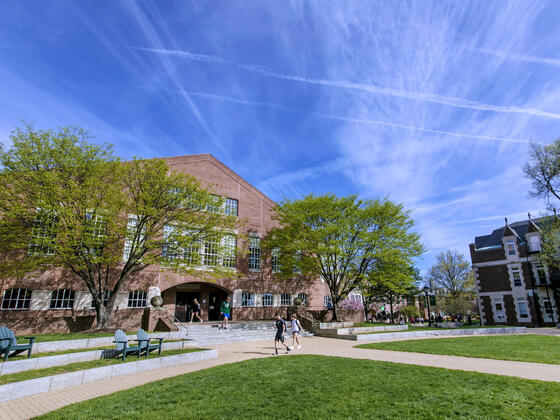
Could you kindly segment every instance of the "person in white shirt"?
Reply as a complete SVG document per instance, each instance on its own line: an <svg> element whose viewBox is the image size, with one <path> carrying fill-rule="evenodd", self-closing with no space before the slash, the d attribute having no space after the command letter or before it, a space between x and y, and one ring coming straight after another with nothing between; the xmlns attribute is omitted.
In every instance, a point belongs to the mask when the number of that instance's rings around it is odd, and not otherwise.
<svg viewBox="0 0 560 420"><path fill-rule="evenodd" d="M300 335L302 331L303 330L299 321L297 318L295 313L294 312L291 316L291 323L293 339L292 340L292 345L289 349L294 349L295 342L297 342L297 349L301 349L301 344L299 338Z"/></svg>

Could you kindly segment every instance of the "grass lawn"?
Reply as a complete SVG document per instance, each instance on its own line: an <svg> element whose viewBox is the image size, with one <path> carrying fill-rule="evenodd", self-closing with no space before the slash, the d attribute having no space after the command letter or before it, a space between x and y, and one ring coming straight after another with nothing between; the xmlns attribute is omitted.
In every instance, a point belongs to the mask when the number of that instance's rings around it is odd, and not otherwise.
<svg viewBox="0 0 560 420"><path fill-rule="evenodd" d="M114 333L102 332L92 332L88 333L57 333L39 334L35 334L18 335L18 337L29 336L35 336L36 338L35 342L61 341L68 340L86 339L102 337L110 337L114 336ZM137 331L128 331L126 335L134 335L135 337ZM21 341L25 343L25 340Z"/></svg>
<svg viewBox="0 0 560 420"><path fill-rule="evenodd" d="M66 407L48 414L43 418L60 419L88 419L101 418L124 419L152 418L231 419L258 419L265 418L288 419L317 419L364 418L387 419L403 418L426 419L516 419L523 418L560 419L560 384L527 380L493 375L373 361L320 356L300 355L273 357L220 366L159 381Z"/></svg>
<svg viewBox="0 0 560 420"><path fill-rule="evenodd" d="M139 360L136 355L129 355L124 362L121 361L121 358L101 359L91 361L75 363L61 366L57 366L41 369L25 371L11 374L3 375L0 376L0 385L8 383L17 382L47 376L72 372L84 369L88 369L122 363L126 363L141 360L146 360L146 356L142 356ZM195 349L187 349L162 351L161 357L156 352L150 354L149 359L186 353L205 350L203 349L193 348Z"/></svg>
<svg viewBox="0 0 560 420"><path fill-rule="evenodd" d="M483 358L543 363L560 364L560 337L535 335L506 335L502 336L474 336L454 338L447 338L412 340L366 344L355 346L362 348L402 351Z"/></svg>

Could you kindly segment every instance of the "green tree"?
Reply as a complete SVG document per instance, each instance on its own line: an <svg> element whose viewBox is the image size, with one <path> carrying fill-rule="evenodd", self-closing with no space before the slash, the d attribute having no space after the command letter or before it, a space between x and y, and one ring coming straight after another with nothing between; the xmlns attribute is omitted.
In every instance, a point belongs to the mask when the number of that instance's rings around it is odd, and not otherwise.
<svg viewBox="0 0 560 420"><path fill-rule="evenodd" d="M463 255L456 251L452 251L448 250L437 255L436 262L430 269L428 275L428 280L431 286L433 292L437 293L443 301L442 309L454 313L465 313L472 305L472 300L474 297L474 280L470 264L465 259Z"/></svg>
<svg viewBox="0 0 560 420"><path fill-rule="evenodd" d="M410 266L406 264L407 255L399 255L398 249L397 252L393 252L393 258L388 260L379 260L375 262L368 271L368 275L361 289L364 297L364 301L370 309L373 303L388 303L391 322L394 322L394 307L397 302L404 297L410 295L411 291L414 287L414 270Z"/></svg>
<svg viewBox="0 0 560 420"><path fill-rule="evenodd" d="M545 145L537 143L531 143L530 148L530 161L526 163L523 169L526 177L532 182L532 189L528 192L531 196L544 199L549 210L555 210L558 206L560 198L560 138L549 145ZM560 268L560 221L557 216L544 218L540 223L542 248L539 257L544 265L548 266L551 271L558 271Z"/></svg>
<svg viewBox="0 0 560 420"><path fill-rule="evenodd" d="M413 317L419 317L420 313L417 307L413 305L409 305L405 307L402 307L399 311L400 315L408 319L410 319Z"/></svg>
<svg viewBox="0 0 560 420"><path fill-rule="evenodd" d="M393 254L405 255L409 258L419 255L423 249L417 234L410 231L414 224L408 212L404 210L402 205L393 203L389 200L360 200L357 196L339 197L329 194L319 196L309 195L302 199L282 203L276 210L276 217L281 227L270 231L265 243L266 248L278 258L279 264L278 278L291 278L298 276L304 279L314 279L321 277L329 287L332 298L334 320L340 320L339 306L351 291L362 287L374 262L388 259Z"/></svg>
<svg viewBox="0 0 560 420"><path fill-rule="evenodd" d="M176 271L191 272L198 266L205 265L207 270L196 275L231 275L232 271L222 264L234 251L228 232L235 227L235 218L202 209L220 208L220 200L213 196L193 178L184 174L172 172L164 161L158 159L121 162L113 155L111 146L88 143L89 135L82 129L69 127L53 131L36 130L30 125L14 130L11 136L11 147L0 152L0 248L4 276L17 277L32 275L51 269L57 269L72 274L83 282L91 294L97 317L96 329L110 328L116 295L131 276L154 264ZM200 261L200 246L205 246L205 261Z"/></svg>

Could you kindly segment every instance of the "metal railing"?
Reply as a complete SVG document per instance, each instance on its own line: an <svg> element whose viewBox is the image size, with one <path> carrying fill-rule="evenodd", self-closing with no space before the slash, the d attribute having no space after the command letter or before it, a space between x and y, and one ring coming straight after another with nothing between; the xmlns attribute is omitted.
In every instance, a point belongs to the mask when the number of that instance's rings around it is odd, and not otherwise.
<svg viewBox="0 0 560 420"><path fill-rule="evenodd" d="M161 307L161 309L164 309L167 313L171 319L171 320L179 329L179 331L183 331L185 333L185 337L189 335L188 328L185 324L185 323L177 319L171 312L168 308Z"/></svg>

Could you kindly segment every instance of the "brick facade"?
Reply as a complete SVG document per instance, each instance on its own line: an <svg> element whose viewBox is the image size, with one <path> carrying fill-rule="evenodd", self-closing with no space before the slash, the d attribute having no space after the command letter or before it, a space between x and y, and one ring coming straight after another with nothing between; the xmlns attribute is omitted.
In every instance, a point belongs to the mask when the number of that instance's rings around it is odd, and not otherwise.
<svg viewBox="0 0 560 420"><path fill-rule="evenodd" d="M478 301L481 312L482 324L489 325L553 326L560 322L558 307L560 291L551 281L547 269L541 265L539 260L540 242L540 232L539 224L543 223L543 219L533 220L529 219L524 221L506 225L493 231L490 235L476 237L475 242L469 245Z"/></svg>
<svg viewBox="0 0 560 420"><path fill-rule="evenodd" d="M215 317L221 302L227 295L231 298L233 319L271 319L275 311L285 311L287 305L281 303L281 294L290 294L292 299L304 292L308 297L308 310L324 311L324 296L329 294L328 287L318 279L311 281L298 280L279 282L273 278L269 259L263 254L260 271L249 271L248 257L238 257L236 264L237 278L221 278L209 280L192 275L183 275L153 267L149 267L131 278L123 288L113 325L120 328L133 329L141 326L144 308L127 308L128 291L137 290L146 291L148 303L152 296L162 294L164 301L163 307L176 317L185 320L188 313L188 306L196 296L201 304L203 320ZM91 298L83 282L71 273L58 269L36 276L28 276L22 279L3 279L2 291L12 288L26 288L32 291L31 310L0 310L0 323L16 330L19 334L24 333L55 331L79 331L94 327L95 313L91 308ZM172 170L189 174L195 177L214 193L223 197L238 200L238 217L241 222L238 228L238 235L256 235L262 238L278 223L273 218L274 202L212 156L207 154L165 158ZM76 301L72 310L48 310L52 290L71 289L76 291ZM247 307L242 306L242 295L247 292L254 293L253 306ZM272 306L265 306L261 297L264 293L273 295ZM246 248L239 238L237 248Z"/></svg>

